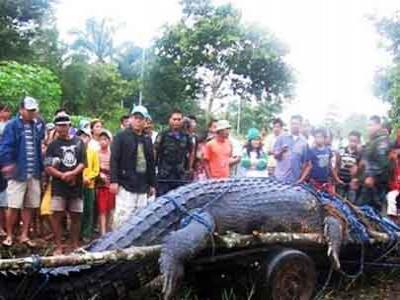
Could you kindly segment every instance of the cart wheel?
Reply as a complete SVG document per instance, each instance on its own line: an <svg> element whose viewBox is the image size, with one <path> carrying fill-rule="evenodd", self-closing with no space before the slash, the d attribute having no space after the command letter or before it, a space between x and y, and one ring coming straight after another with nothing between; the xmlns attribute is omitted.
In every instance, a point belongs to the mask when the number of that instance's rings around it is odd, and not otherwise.
<svg viewBox="0 0 400 300"><path fill-rule="evenodd" d="M269 299L276 300L306 300L311 299L316 283L316 269L313 260L306 254L298 250L290 249L281 249L272 256L267 265L267 276L266 280L267 286L266 291Z"/></svg>

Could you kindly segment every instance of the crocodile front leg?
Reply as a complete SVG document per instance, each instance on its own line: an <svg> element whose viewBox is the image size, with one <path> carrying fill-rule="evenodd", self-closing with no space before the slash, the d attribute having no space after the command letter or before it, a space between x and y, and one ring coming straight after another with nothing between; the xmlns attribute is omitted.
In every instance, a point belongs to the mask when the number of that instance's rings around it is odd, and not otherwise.
<svg viewBox="0 0 400 300"><path fill-rule="evenodd" d="M340 221L336 218L331 216L326 216L324 222L324 235L328 243L328 251L327 255L331 260L336 270L340 270L340 259L339 261L340 250L343 240L343 229Z"/></svg>
<svg viewBox="0 0 400 300"><path fill-rule="evenodd" d="M160 270L164 278L163 288L164 298L166 300L171 299L177 290L184 274L184 263L194 256L200 251L206 247L208 238L215 230L215 223L213 218L208 212L204 212L195 215L196 218L192 219L189 224L185 227L168 235L166 238L161 251L160 262Z"/></svg>

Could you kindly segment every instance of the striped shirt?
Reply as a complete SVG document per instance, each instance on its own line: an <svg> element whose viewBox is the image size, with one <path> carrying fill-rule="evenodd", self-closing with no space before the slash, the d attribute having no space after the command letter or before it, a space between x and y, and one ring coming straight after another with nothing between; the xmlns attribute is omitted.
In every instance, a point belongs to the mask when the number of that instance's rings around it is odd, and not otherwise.
<svg viewBox="0 0 400 300"><path fill-rule="evenodd" d="M338 174L340 179L346 183L348 183L351 181L352 177L351 173L351 169L358 164L361 159L361 155L360 153L356 151L352 152L348 147L346 147L339 150L339 161L340 161Z"/></svg>
<svg viewBox="0 0 400 300"><path fill-rule="evenodd" d="M34 174L35 160L35 151L33 135L32 124L28 123L26 123L25 125L24 123L24 128L26 147L26 152L27 166L26 164L28 178L32 176Z"/></svg>

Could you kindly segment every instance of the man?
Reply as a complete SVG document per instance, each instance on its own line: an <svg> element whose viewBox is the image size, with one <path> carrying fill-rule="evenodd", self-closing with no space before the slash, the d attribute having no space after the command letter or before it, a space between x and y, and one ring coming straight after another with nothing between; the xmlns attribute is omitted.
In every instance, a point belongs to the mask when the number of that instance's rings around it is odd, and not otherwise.
<svg viewBox="0 0 400 300"><path fill-rule="evenodd" d="M147 117L145 123L144 134L145 134L151 138L153 145L156 141L156 137L157 139L158 134L154 129L154 123L151 117Z"/></svg>
<svg viewBox="0 0 400 300"><path fill-rule="evenodd" d="M277 161L275 172L275 177L279 180L289 183L294 183L304 181L304 174L309 163L308 156L308 145L306 140L301 134L302 123L303 119L300 115L295 115L291 117L290 126L290 133L284 134L278 137L273 148L274 156Z"/></svg>
<svg viewBox="0 0 400 300"><path fill-rule="evenodd" d="M352 201L356 201L357 187L358 183L355 177L358 171L358 166L361 160L361 153L360 149L361 141L361 134L357 131L351 131L348 136L348 146L339 149L337 157L336 166L340 180L343 181L344 185L339 185L337 189L339 195ZM352 199L349 199L350 194Z"/></svg>
<svg viewBox="0 0 400 300"><path fill-rule="evenodd" d="M154 146L155 150L156 164L158 168L158 173L157 177L158 185L158 196L165 194L169 191L189 182L193 172L194 149L192 141L189 135L183 131L183 113L179 110L174 110L169 117L169 129L163 132L158 135Z"/></svg>
<svg viewBox="0 0 400 300"><path fill-rule="evenodd" d="M390 145L387 133L383 128L381 118L377 116L372 116L369 121L368 126L368 130L369 140L364 149L362 160L364 167L364 178L363 182L364 184L362 189L360 198L362 202L361 204L369 204L379 211L381 211L387 189L389 178L389 155Z"/></svg>
<svg viewBox="0 0 400 300"><path fill-rule="evenodd" d="M7 190L8 205L7 228L7 237L3 242L3 246L11 246L14 241L13 235L19 211L22 210L22 220L23 224L19 241L31 247L36 246L29 238L28 234L32 216L34 210L38 208L40 204L40 179L43 168L42 161L41 144L44 137L45 128L42 123L35 120L35 117L38 110L38 102L33 98L29 97L25 97L20 105L19 114L8 123L5 128L2 141L0 145L0 163L3 173L9 180Z"/></svg>
<svg viewBox="0 0 400 300"><path fill-rule="evenodd" d="M120 129L122 130L128 128L130 125L130 116L128 115L123 115L120 119Z"/></svg>
<svg viewBox="0 0 400 300"><path fill-rule="evenodd" d="M274 174L277 162L276 161L273 151L276 140L283 132L283 125L284 127L283 121L279 118L277 118L272 121L272 133L269 135L267 137L264 144L265 150L266 151L268 155L268 159L267 164L268 173L271 177Z"/></svg>
<svg viewBox="0 0 400 300"><path fill-rule="evenodd" d="M110 192L116 195L116 205L114 217L114 228L121 226L128 218L130 214L139 208L148 205L148 196L152 196L155 192L155 172L153 146L150 138L143 134L145 124L145 120L149 115L145 106L135 106L131 112L130 121L130 127L125 129L117 134L112 143L111 150L111 159Z"/></svg>
<svg viewBox="0 0 400 300"><path fill-rule="evenodd" d="M0 237L2 237L6 236L6 217L5 215L7 207L7 191L6 193L7 185L7 181L1 171L0 173ZM9 121L11 112L8 106L3 104L0 104L0 142L1 142L3 134L5 127L8 122Z"/></svg>
<svg viewBox="0 0 400 300"><path fill-rule="evenodd" d="M235 159L232 158L233 150L232 144L229 139L229 135L231 126L228 121L224 120L219 120L216 125L216 133L214 138L205 145L204 150L203 156L205 164L205 168L206 174L208 178L226 178L230 176L230 169L231 165L237 163Z"/></svg>
<svg viewBox="0 0 400 300"><path fill-rule="evenodd" d="M339 178L336 170L333 166L332 159L333 161L333 152L330 147L327 146L325 142L327 133L326 129L322 128L317 128L314 132L314 145L309 149L308 154L308 158L310 162L307 166L305 171L300 180L301 182L308 178L309 183L319 190L325 190L331 193L335 193L335 187L334 183L344 184Z"/></svg>
<svg viewBox="0 0 400 300"><path fill-rule="evenodd" d="M51 207L53 212L51 219L54 235L54 240L56 247L53 255L61 255L63 252L61 241L63 233L62 230L62 221L66 211L69 212L71 220L71 235L72 247L75 249L79 247L80 232L81 226L81 217L83 210L82 187L83 189L82 174L86 164L86 155L84 143L79 138L70 136L71 119L66 113L60 113L54 118L57 134L57 138L50 143L46 151L45 165L46 171L52 177L51 194L52 192Z"/></svg>

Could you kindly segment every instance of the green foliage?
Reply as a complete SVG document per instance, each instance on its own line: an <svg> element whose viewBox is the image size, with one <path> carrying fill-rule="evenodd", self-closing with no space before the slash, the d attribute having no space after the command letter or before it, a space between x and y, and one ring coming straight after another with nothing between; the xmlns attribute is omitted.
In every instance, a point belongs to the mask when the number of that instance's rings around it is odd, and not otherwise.
<svg viewBox="0 0 400 300"><path fill-rule="evenodd" d="M31 42L35 40L40 34L42 29L41 24L48 18L52 11L52 0L0 0L0 60L16 60L30 63L35 50L31 46Z"/></svg>
<svg viewBox="0 0 400 300"><path fill-rule="evenodd" d="M383 100L391 105L390 117L394 123L398 123L400 116L400 16L397 12L392 18L384 18L376 22L377 31L382 35L382 43L386 50L392 55L393 59L392 65L386 68L380 70L376 73L374 87L375 94Z"/></svg>
<svg viewBox="0 0 400 300"><path fill-rule="evenodd" d="M121 110L121 101L133 93L137 88L134 82L130 82L123 80L115 65L98 63L90 65L90 72L87 81L87 88L85 97L85 101L83 109L90 117L98 117L106 121L115 124L117 120L118 122L121 115L126 113L126 111Z"/></svg>
<svg viewBox="0 0 400 300"><path fill-rule="evenodd" d="M91 18L86 21L85 30L75 30L71 32L75 37L75 40L72 46L73 49L78 51L78 53L84 54L97 60L97 62L105 62L111 59L114 53L114 45L113 36L117 28L110 20L106 19L101 19Z"/></svg>
<svg viewBox="0 0 400 300"><path fill-rule="evenodd" d="M34 97L40 102L40 110L42 115L47 119L51 119L53 112L60 106L61 90L58 80L52 72L45 68L37 66L20 64L15 62L2 62L0 65L0 102L7 104L15 110L17 110L21 99L27 95Z"/></svg>
<svg viewBox="0 0 400 300"><path fill-rule="evenodd" d="M253 127L260 130L263 128L268 128L270 124L277 114L281 112L281 106L276 104L269 103L269 102L252 103L241 101L240 124L240 131L237 133L240 135L246 135L248 130ZM238 125L238 113L239 111L237 103L231 103L228 107L227 119L229 120L235 130Z"/></svg>
<svg viewBox="0 0 400 300"><path fill-rule="evenodd" d="M236 95L246 100L256 100L269 102L279 106L292 95L294 80L291 68L283 60L288 51L271 33L254 26L247 26L243 24L240 13L230 5L214 6L207 0L182 0L184 17L179 23L165 28L164 33L155 43L154 52L157 57L157 63L163 68L164 72L175 72L180 75L181 88L176 95L169 94L168 87L159 87L164 99L182 99L186 101L205 100L208 114L212 112L214 102L219 99L226 99L232 96ZM154 68L151 72L159 72L158 68ZM151 73L149 81L155 76Z"/></svg>

